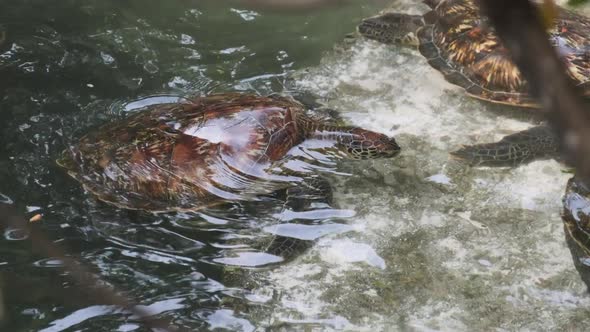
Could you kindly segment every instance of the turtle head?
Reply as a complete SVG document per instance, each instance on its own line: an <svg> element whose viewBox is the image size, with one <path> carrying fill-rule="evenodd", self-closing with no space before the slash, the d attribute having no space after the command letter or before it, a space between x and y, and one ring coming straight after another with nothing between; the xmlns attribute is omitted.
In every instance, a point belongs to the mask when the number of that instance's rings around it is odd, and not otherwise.
<svg viewBox="0 0 590 332"><path fill-rule="evenodd" d="M352 159L364 159L387 158L393 157L399 154L401 150L400 146L396 142L394 138L391 138L385 135L360 128L352 128L345 133L339 136L339 142L344 153Z"/></svg>
<svg viewBox="0 0 590 332"><path fill-rule="evenodd" d="M357 27L358 32L366 38L374 40L387 44L418 45L418 40L416 36L418 29L424 25L423 17L418 15L411 15L395 13L386 13L381 15L368 18L363 20Z"/></svg>

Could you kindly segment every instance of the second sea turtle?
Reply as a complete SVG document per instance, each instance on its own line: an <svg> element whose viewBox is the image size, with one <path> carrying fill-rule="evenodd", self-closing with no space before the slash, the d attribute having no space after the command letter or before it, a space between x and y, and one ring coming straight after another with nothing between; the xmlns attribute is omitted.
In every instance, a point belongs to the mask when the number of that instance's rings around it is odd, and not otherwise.
<svg viewBox="0 0 590 332"><path fill-rule="evenodd" d="M441 72L447 81L463 88L468 95L485 101L534 109L538 109L538 104L530 97L528 84L512 61L509 52L503 45L485 17L481 16L476 2L472 0L425 0L424 3L432 9L424 15L412 15L389 12L363 20L358 29L361 35L386 44L417 45L420 52L432 67ZM496 166L512 165L544 157L554 157L557 152L557 141L551 129L546 126L540 126L509 136L497 143L472 146L466 146L452 154L473 164ZM587 55L590 48L590 19L558 6L556 17L548 33L551 42L564 62L570 77L586 96L590 96L590 59Z"/></svg>

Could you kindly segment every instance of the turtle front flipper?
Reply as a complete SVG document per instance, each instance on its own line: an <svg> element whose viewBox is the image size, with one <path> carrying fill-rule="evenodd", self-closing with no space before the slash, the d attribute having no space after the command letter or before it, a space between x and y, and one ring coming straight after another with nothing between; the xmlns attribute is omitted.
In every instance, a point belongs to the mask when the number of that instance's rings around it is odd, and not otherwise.
<svg viewBox="0 0 590 332"><path fill-rule="evenodd" d="M286 197L284 207L282 212L276 216L280 223L286 219L290 222L294 222L298 219L296 214L301 213L307 221L318 222L323 216L320 210L325 209L331 209L330 205L332 202L332 190L330 184L324 179L320 177L310 177L305 179L297 186L292 187L286 190ZM312 246L315 241L289 236L283 235L278 231L281 224L267 228L274 233L269 242L264 246L263 250L270 254L281 257L285 261L291 260ZM314 212L318 212L318 219L313 218Z"/></svg>
<svg viewBox="0 0 590 332"><path fill-rule="evenodd" d="M558 140L551 128L543 125L534 127L514 134L509 135L494 143L483 144L464 146L460 149L451 153L452 156L465 162L473 166L490 166L494 167L513 166L534 161L532 160L554 158L558 157Z"/></svg>
<svg viewBox="0 0 590 332"><path fill-rule="evenodd" d="M385 44L418 45L417 31L424 26L424 18L420 15L412 15L397 13L385 13L385 14L372 17L363 20L357 27L358 32L365 37Z"/></svg>

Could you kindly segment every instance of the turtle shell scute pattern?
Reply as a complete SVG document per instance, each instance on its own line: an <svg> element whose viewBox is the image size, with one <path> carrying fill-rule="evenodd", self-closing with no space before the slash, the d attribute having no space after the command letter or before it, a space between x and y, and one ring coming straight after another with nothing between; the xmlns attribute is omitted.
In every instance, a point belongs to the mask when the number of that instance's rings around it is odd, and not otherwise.
<svg viewBox="0 0 590 332"><path fill-rule="evenodd" d="M486 20L479 15L479 10L474 1L457 0L442 1L430 12L425 15L426 27L419 31L420 51L428 60L429 64L442 73L447 80L462 87L473 97L499 103L517 105L527 107L537 107L536 103L528 96L528 85L512 61L508 52ZM590 19L560 8L560 13L549 35L553 44L562 58L572 79L580 86L585 87L590 77L590 59L588 55L590 30ZM585 93L590 94L590 89L586 89Z"/></svg>
<svg viewBox="0 0 590 332"><path fill-rule="evenodd" d="M156 211L193 210L231 200L253 199L257 195L271 192L286 186L284 181L268 181L274 163L286 156L290 148L303 141L303 135L294 120L303 109L300 104L288 98L270 98L252 95L232 94L221 94L194 99L192 103L155 105L118 123L108 124L85 136L77 143L64 152L63 164L72 176L100 199L123 208Z"/></svg>

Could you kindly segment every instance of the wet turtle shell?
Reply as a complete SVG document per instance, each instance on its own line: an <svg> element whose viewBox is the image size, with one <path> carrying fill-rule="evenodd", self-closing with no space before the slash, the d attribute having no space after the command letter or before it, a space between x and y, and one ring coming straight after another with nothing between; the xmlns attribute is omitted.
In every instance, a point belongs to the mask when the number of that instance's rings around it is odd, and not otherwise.
<svg viewBox="0 0 590 332"><path fill-rule="evenodd" d="M470 0L426 0L425 2L432 10L422 16L388 13L364 20L358 30L366 37L388 43L397 42L407 42L417 36L420 53L427 59L429 64L443 74L446 80L465 89L470 96L492 102L527 107L538 107L529 95L527 83L511 59L508 50L504 47L487 21L479 15L479 9L475 2ZM590 95L590 89L587 85L590 75L590 58L587 53L590 46L590 19L560 7L554 24L548 32L551 41L567 67L568 74L586 95Z"/></svg>
<svg viewBox="0 0 590 332"><path fill-rule="evenodd" d="M123 208L162 212L171 211L198 210L227 201L256 200L260 196L304 182L304 177L287 171L284 166L289 160L289 151L309 137L338 143L345 149L341 152L357 158L393 157L400 151L394 139L359 128L326 125L306 116L303 105L288 97L250 95L231 93L197 98L188 103L156 105L145 111L137 113L118 123L108 124L85 136L76 144L67 149L58 163L87 189L101 200Z"/></svg>
<svg viewBox="0 0 590 332"><path fill-rule="evenodd" d="M188 210L211 205L221 198L229 200L243 200L248 194L269 192L278 189L267 182L259 181L269 164L279 160L295 145L305 139L295 123L295 119L303 110L301 105L293 100L234 94L222 94L196 99L193 103L157 105L145 112L139 112L119 123L108 124L81 138L79 143L63 153L64 157L58 163L68 169L69 174L82 183L86 189L96 195L99 199L123 208L157 211L176 210Z"/></svg>
<svg viewBox="0 0 590 332"><path fill-rule="evenodd" d="M563 200L563 209L562 218L564 225L564 231L567 244L571 252L574 264L582 279L590 289L590 188L579 178L573 176L568 182Z"/></svg>

